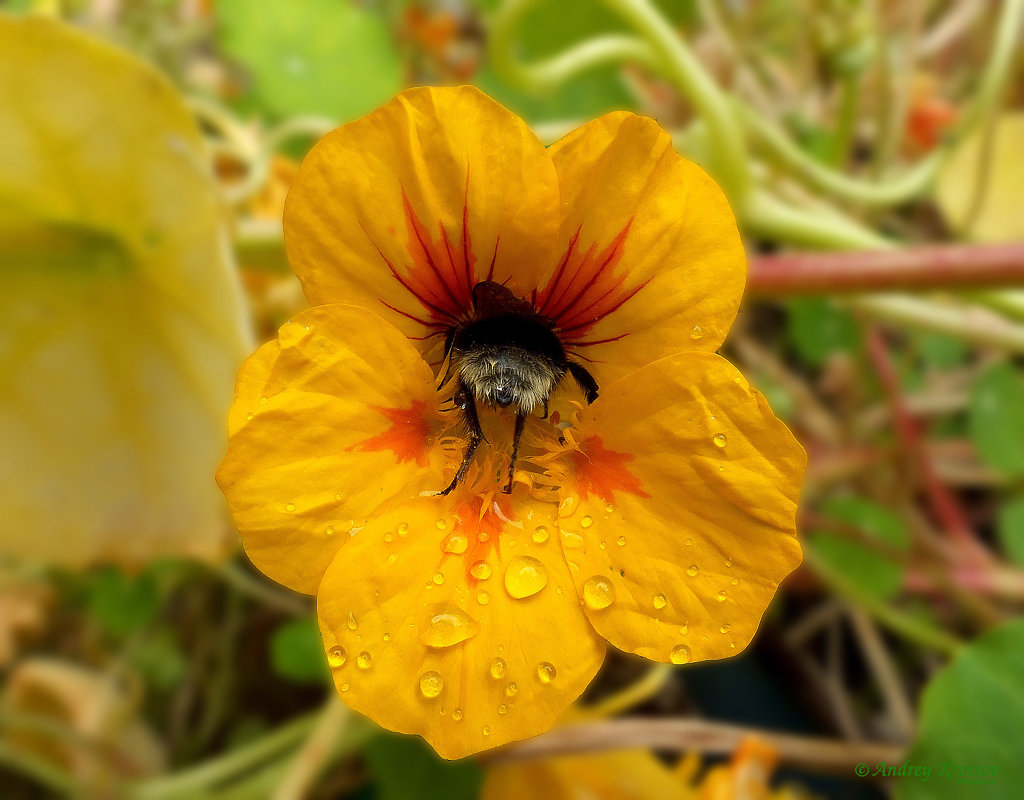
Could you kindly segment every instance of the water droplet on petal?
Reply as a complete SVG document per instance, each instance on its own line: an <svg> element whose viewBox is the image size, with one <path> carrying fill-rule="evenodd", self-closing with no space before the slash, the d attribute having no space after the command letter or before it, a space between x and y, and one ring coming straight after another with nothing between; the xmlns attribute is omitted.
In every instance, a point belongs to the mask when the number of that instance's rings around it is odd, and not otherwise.
<svg viewBox="0 0 1024 800"><path fill-rule="evenodd" d="M693 543L693 539L689 537L685 539L685 545L688 546L693 546L694 542Z"/></svg>
<svg viewBox="0 0 1024 800"><path fill-rule="evenodd" d="M514 697L518 691L517 683L511 682L505 688L505 695L510 698Z"/></svg>
<svg viewBox="0 0 1024 800"><path fill-rule="evenodd" d="M670 659L673 664L685 664L689 662L691 658L690 650L686 645L680 644L671 649Z"/></svg>
<svg viewBox="0 0 1024 800"><path fill-rule="evenodd" d="M589 515L585 515L580 521L580 526L585 529L590 527L593 523L593 518Z"/></svg>
<svg viewBox="0 0 1024 800"><path fill-rule="evenodd" d="M727 597L727 592L723 589L724 590L720 590L716 596L716 600L719 602L725 601Z"/></svg>
<svg viewBox="0 0 1024 800"><path fill-rule="evenodd" d="M246 415L246 419L251 421L254 417L254 413L249 411Z"/></svg>
<svg viewBox="0 0 1024 800"><path fill-rule="evenodd" d="M625 546L626 542L626 538L623 536L619 536L617 540L617 545L620 546Z"/></svg>
<svg viewBox="0 0 1024 800"><path fill-rule="evenodd" d="M285 507L287 512L292 512L294 511L296 507L294 503L288 503Z"/></svg>
<svg viewBox="0 0 1024 800"><path fill-rule="evenodd" d="M436 524L437 530L443 530L447 528L447 523L445 519L442 518L437 520Z"/></svg>
<svg viewBox="0 0 1024 800"><path fill-rule="evenodd" d="M587 579L584 583L583 591L585 603L592 609L598 610L606 608L612 604L615 598L615 590L613 585L604 577L595 575Z"/></svg>
<svg viewBox="0 0 1024 800"><path fill-rule="evenodd" d="M371 668L372 664L372 657L370 653L366 651L362 651L357 657L357 666L363 670L367 670Z"/></svg>
<svg viewBox="0 0 1024 800"><path fill-rule="evenodd" d="M736 586L740 583L739 579L735 578L731 581L731 586Z"/></svg>
<svg viewBox="0 0 1024 800"><path fill-rule="evenodd" d="M409 526L407 522L401 522L397 527L397 532L399 536L404 536L408 534L409 530Z"/></svg>
<svg viewBox="0 0 1024 800"><path fill-rule="evenodd" d="M471 566L470 571L471 576L479 580L485 580L489 578L492 571L490 565L485 561L477 561Z"/></svg>
<svg viewBox="0 0 1024 800"><path fill-rule="evenodd" d="M437 671L429 671L420 676L419 685L421 693L425 698L432 699L438 697L441 693L444 686L444 682L442 677Z"/></svg>
<svg viewBox="0 0 1024 800"><path fill-rule="evenodd" d="M435 572L432 578L432 582L436 585L442 585L445 579L443 573L439 572Z"/></svg>
<svg viewBox="0 0 1024 800"><path fill-rule="evenodd" d="M391 543L394 539L394 537L392 533L388 532L384 534L383 538L386 543Z"/></svg>
<svg viewBox="0 0 1024 800"><path fill-rule="evenodd" d="M692 577L696 577L699 572L699 568L695 565L691 565L687 570L688 576Z"/></svg>
<svg viewBox="0 0 1024 800"><path fill-rule="evenodd" d="M546 586L548 579L547 573L543 565L538 559L528 556L517 556L509 564L506 570L504 579L505 587L510 596L516 599L522 599L537 594Z"/></svg>
<svg viewBox="0 0 1024 800"><path fill-rule="evenodd" d="M431 616L427 627L421 635L421 641L427 646L440 648L453 646L475 636L479 631L479 623L471 618L463 611L457 608L441 610Z"/></svg>
<svg viewBox="0 0 1024 800"><path fill-rule="evenodd" d="M453 710L452 717L453 721L461 721L463 717L463 713L461 708L457 708Z"/></svg>
<svg viewBox="0 0 1024 800"><path fill-rule="evenodd" d="M614 512L614 507L612 504L608 504L605 508L605 513L610 514Z"/></svg>
<svg viewBox="0 0 1024 800"><path fill-rule="evenodd" d="M726 567L732 567L733 563L731 559L726 559L725 564Z"/></svg>
<svg viewBox="0 0 1024 800"><path fill-rule="evenodd" d="M727 436L723 433L719 433L714 436L714 443L716 446L721 448L726 446L727 440Z"/></svg>
<svg viewBox="0 0 1024 800"><path fill-rule="evenodd" d="M477 603L481 605L487 605L490 599L489 594L485 591L479 591L476 596Z"/></svg>
<svg viewBox="0 0 1024 800"><path fill-rule="evenodd" d="M731 629L731 625L728 623L726 623L721 626L720 627L720 633L724 634L728 633Z"/></svg>
<svg viewBox="0 0 1024 800"><path fill-rule="evenodd" d="M690 337L694 340L698 340L702 338L704 334L703 328L699 325L694 325L690 332Z"/></svg>
<svg viewBox="0 0 1024 800"><path fill-rule="evenodd" d="M507 713L508 709L506 705L504 704L500 704L498 708L498 713L499 715L503 715Z"/></svg>
<svg viewBox="0 0 1024 800"><path fill-rule="evenodd" d="M350 686L348 683L343 683L340 688L341 692L345 693L349 690Z"/></svg>
<svg viewBox="0 0 1024 800"><path fill-rule="evenodd" d="M681 626L679 630L680 634L684 635L688 635L688 621Z"/></svg>
<svg viewBox="0 0 1024 800"><path fill-rule="evenodd" d="M326 534L331 535L334 533L335 529L334 525L328 525L326 529Z"/></svg>
<svg viewBox="0 0 1024 800"><path fill-rule="evenodd" d="M339 646L334 646L328 652L328 663L331 668L340 668L346 663L347 657L345 649Z"/></svg>
<svg viewBox="0 0 1024 800"><path fill-rule="evenodd" d="M659 610L665 608L668 603L666 596L663 594L656 594L653 599L653 604L655 608Z"/></svg>
<svg viewBox="0 0 1024 800"><path fill-rule="evenodd" d="M354 631L358 629L358 622L351 610L348 615L348 620L347 625L348 629Z"/></svg>
<svg viewBox="0 0 1024 800"><path fill-rule="evenodd" d="M492 661L489 669L491 677L498 680L504 676L506 669L506 663L502 658L498 657Z"/></svg>
<svg viewBox="0 0 1024 800"><path fill-rule="evenodd" d="M489 736L491 732L489 726L483 726L482 730L482 734L485 736Z"/></svg>
<svg viewBox="0 0 1024 800"><path fill-rule="evenodd" d="M547 541L549 537L549 532L548 528L542 525L537 527L533 533L532 538L535 543L541 544Z"/></svg>
<svg viewBox="0 0 1024 800"><path fill-rule="evenodd" d="M556 675L556 670L554 666L548 662L543 662L538 665L537 670L538 679L543 683L547 684L552 682Z"/></svg>

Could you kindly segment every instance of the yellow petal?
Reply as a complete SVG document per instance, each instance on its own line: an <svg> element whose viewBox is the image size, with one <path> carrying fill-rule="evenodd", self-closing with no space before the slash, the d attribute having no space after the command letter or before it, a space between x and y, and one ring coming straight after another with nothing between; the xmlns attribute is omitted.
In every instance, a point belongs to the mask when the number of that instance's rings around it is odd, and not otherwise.
<svg viewBox="0 0 1024 800"><path fill-rule="evenodd" d="M2 547L8 554L76 566L101 559L140 564L162 555L216 558L228 551L223 499L210 478L224 448L224 417L236 368L251 347L242 298L225 240L221 199L207 173L203 143L193 118L169 82L146 64L51 19L0 16L0 137L0 259L2 263L0 371L0 497L4 511Z"/></svg>
<svg viewBox="0 0 1024 800"><path fill-rule="evenodd" d="M549 728L592 679L604 656L604 642L594 634L580 608L554 532L554 505L500 497L472 503L449 498L423 498L377 515L335 558L321 583L317 599L321 630L336 686L346 703L390 730L421 735L443 758L456 758L540 733Z"/></svg>
<svg viewBox="0 0 1024 800"><path fill-rule="evenodd" d="M580 596L593 627L618 648L658 661L678 663L734 656L748 644L780 581L800 564L801 554L795 534L795 511L806 459L803 449L731 364L714 354L691 353L674 356L647 366L607 389L595 403L581 412L578 429L571 432L582 450L570 454L571 476L566 483L560 521L562 542Z"/></svg>
<svg viewBox="0 0 1024 800"><path fill-rule="evenodd" d="M593 755L561 757L499 765L488 769L480 800L521 800L528 797L538 797L547 800L588 800L595 797L604 800L692 800L694 793L675 777L673 773L647 750L607 751Z"/></svg>
<svg viewBox="0 0 1024 800"><path fill-rule="evenodd" d="M244 365L238 378L238 393L230 417L232 430L228 450L217 476L229 502L246 551L253 563L271 578L297 591L313 594L339 547L349 539L349 532L364 525L382 503L443 487L440 458L433 443L433 430L440 425L432 372L416 350L398 330L368 310L352 306L328 305L306 310L281 328L278 339L263 346Z"/></svg>
<svg viewBox="0 0 1024 800"><path fill-rule="evenodd" d="M721 344L735 316L745 282L745 257L734 218L722 191L702 169L674 153L669 135L650 119L619 111L602 117L574 131L549 149L559 175L564 216L560 237L561 259L549 273L550 281L536 298L540 310L557 321L559 335L587 364L601 385L613 381L640 365L681 350L716 351Z"/></svg>
<svg viewBox="0 0 1024 800"><path fill-rule="evenodd" d="M412 337L438 336L423 341L424 352L438 344L445 329L470 311L472 286L489 278L505 284L521 297L535 289L553 254L559 213L557 176L545 149L521 120L473 87L441 88L410 89L371 115L335 130L320 141L303 162L286 204L284 221L287 255L313 304L337 302L360 304L384 316Z"/></svg>

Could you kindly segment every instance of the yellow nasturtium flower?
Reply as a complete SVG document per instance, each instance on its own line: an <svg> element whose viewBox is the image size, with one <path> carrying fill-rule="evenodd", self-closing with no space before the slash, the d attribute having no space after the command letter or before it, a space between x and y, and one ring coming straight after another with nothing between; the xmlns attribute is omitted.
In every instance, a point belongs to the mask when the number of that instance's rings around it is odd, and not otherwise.
<svg viewBox="0 0 1024 800"><path fill-rule="evenodd" d="M736 369L716 354L736 313L745 279L744 255L734 219L720 190L702 170L674 153L667 134L651 120L624 112L604 115L546 150L521 120L472 87L412 89L372 114L326 135L302 164L284 210L287 254L312 303L246 362L238 378L228 452L219 474L251 561L275 581L317 597L320 627L336 687L347 704L392 730L422 735L444 758L458 757L544 732L586 687L602 663L607 643L657 661L680 663L733 656L748 644L779 583L801 561L794 520L805 455L793 437ZM467 447L463 412L450 404L452 389L440 390L446 331L474 318L473 288L487 279L502 285L549 319L560 342L597 379L601 396L589 406L571 378L558 384L547 419L537 411L527 421L511 494L506 494L513 413L496 410L481 413L485 440L465 480L444 496Z"/></svg>

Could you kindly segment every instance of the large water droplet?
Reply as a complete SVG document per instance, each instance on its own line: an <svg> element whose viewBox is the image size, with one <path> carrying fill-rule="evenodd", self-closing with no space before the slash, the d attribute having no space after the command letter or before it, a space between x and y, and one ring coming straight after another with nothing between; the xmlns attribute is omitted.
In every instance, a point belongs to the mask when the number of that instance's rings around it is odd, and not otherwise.
<svg viewBox="0 0 1024 800"><path fill-rule="evenodd" d="M687 574L691 577L696 577L699 572L699 568L695 565L691 565L687 570Z"/></svg>
<svg viewBox="0 0 1024 800"><path fill-rule="evenodd" d="M440 648L453 646L475 636L479 631L479 623L471 618L463 611L457 608L450 608L435 613L431 616L427 627L421 635L421 641L427 646Z"/></svg>
<svg viewBox="0 0 1024 800"><path fill-rule="evenodd" d="M694 325L690 332L690 337L694 340L698 340L702 338L704 334L703 328L699 325Z"/></svg>
<svg viewBox="0 0 1024 800"><path fill-rule="evenodd" d="M556 676L556 670L554 666L548 662L541 662L537 668L538 679L543 683L547 684L552 682Z"/></svg>
<svg viewBox="0 0 1024 800"><path fill-rule="evenodd" d="M500 679L505 675L506 669L506 662L501 658L499 657L494 659L491 663L489 671L493 679Z"/></svg>
<svg viewBox="0 0 1024 800"><path fill-rule="evenodd" d="M347 625L348 629L354 631L358 629L358 622L351 610L348 615L348 620Z"/></svg>
<svg viewBox="0 0 1024 800"><path fill-rule="evenodd" d="M522 599L538 593L546 586L548 578L547 573L542 563L538 559L528 556L517 556L509 564L506 570L504 579L505 587L510 596L517 599Z"/></svg>
<svg viewBox="0 0 1024 800"><path fill-rule="evenodd" d="M342 667L346 663L347 657L345 649L340 646L334 646L328 652L328 662L330 667L336 669Z"/></svg>
<svg viewBox="0 0 1024 800"><path fill-rule="evenodd" d="M535 543L541 544L547 541L549 537L549 529L542 525L536 528L532 534L532 538Z"/></svg>
<svg viewBox="0 0 1024 800"><path fill-rule="evenodd" d="M613 585L606 578L596 575L587 579L584 583L583 591L586 604L591 608L597 610L606 608L612 604L615 598L615 590Z"/></svg>
<svg viewBox="0 0 1024 800"><path fill-rule="evenodd" d="M715 435L713 441L716 446L722 448L726 446L727 442L727 438L724 433L720 433Z"/></svg>
<svg viewBox="0 0 1024 800"><path fill-rule="evenodd" d="M580 526L585 529L591 527L593 523L593 518L589 515L585 515L580 521Z"/></svg>
<svg viewBox="0 0 1024 800"><path fill-rule="evenodd" d="M421 693L425 698L432 699L438 697L441 693L444 686L444 682L442 677L437 671L428 671L421 676L419 682L419 686Z"/></svg>
<svg viewBox="0 0 1024 800"><path fill-rule="evenodd" d="M689 662L691 658L691 654L690 650L686 645L678 644L671 650L670 659L673 664L685 664Z"/></svg>
<svg viewBox="0 0 1024 800"><path fill-rule="evenodd" d="M439 572L435 572L432 578L432 582L436 585L442 585L445 579L443 573Z"/></svg>
<svg viewBox="0 0 1024 800"><path fill-rule="evenodd" d="M372 657L370 653L365 651L359 653L356 663L359 668L366 671L372 667Z"/></svg>
<svg viewBox="0 0 1024 800"><path fill-rule="evenodd" d="M660 610L666 607L668 603L666 596L663 594L656 594L653 599L654 608Z"/></svg>
<svg viewBox="0 0 1024 800"><path fill-rule="evenodd" d="M471 566L470 571L471 576L479 580L485 580L489 578L492 571L490 565L485 561L477 561Z"/></svg>
<svg viewBox="0 0 1024 800"><path fill-rule="evenodd" d="M720 626L720 633L724 634L728 633L731 629L731 625L728 623L726 623Z"/></svg>

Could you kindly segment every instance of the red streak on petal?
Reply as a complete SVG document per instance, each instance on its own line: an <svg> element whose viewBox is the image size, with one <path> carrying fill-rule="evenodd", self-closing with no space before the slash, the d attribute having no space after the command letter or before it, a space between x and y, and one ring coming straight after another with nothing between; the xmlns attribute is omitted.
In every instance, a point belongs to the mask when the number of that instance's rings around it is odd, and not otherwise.
<svg viewBox="0 0 1024 800"><path fill-rule="evenodd" d="M465 536L468 541L467 550L458 557L463 559L468 585L472 587L482 583L481 579L474 577L470 571L473 565L479 561L486 561L493 548L500 556L500 536L507 524L495 510L490 503L494 502L478 496L457 505L453 513L457 521L453 531ZM496 574L492 574L487 580L493 580ZM484 502L488 502L487 508L483 509ZM445 554L444 558L450 557L454 554ZM495 564L490 564L492 571Z"/></svg>
<svg viewBox="0 0 1024 800"><path fill-rule="evenodd" d="M622 453L605 448L600 437L591 435L580 443L580 449L572 453L573 471L577 489L583 500L595 496L606 502L612 502L614 492L621 492L644 498L651 496L643 489L638 479L628 471L627 466L634 458L632 454Z"/></svg>
<svg viewBox="0 0 1024 800"><path fill-rule="evenodd" d="M389 430L351 446L348 450L371 452L392 451L399 463L414 462L421 467L428 466L428 444L430 436L430 427L426 412L426 402L414 400L410 409L394 409L379 407L372 408L391 422Z"/></svg>

